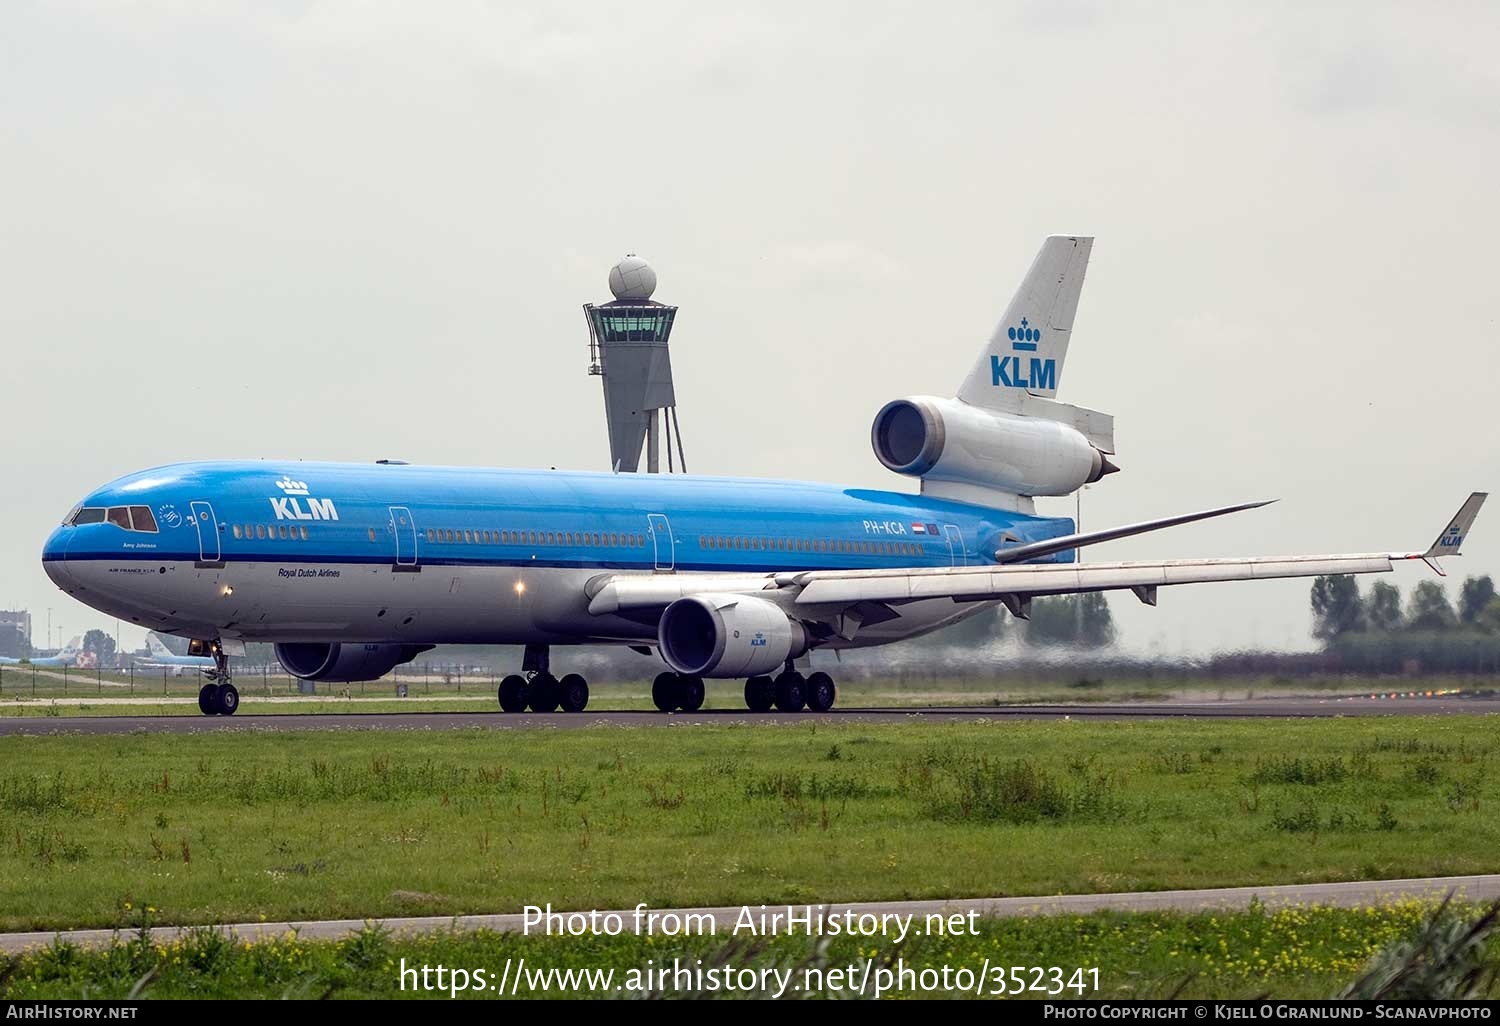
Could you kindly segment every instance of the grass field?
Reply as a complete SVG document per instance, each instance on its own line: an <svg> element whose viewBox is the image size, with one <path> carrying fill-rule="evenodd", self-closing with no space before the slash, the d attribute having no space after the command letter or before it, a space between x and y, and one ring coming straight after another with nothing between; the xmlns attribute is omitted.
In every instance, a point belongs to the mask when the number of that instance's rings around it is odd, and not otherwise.
<svg viewBox="0 0 1500 1026"><path fill-rule="evenodd" d="M1488 716L1395 720L1085 722L583 729L5 737L0 745L0 929L133 925L147 906L158 924L515 911L528 902L575 908L775 903L1106 891L1471 873L1500 870L1500 783L1492 772L1498 721Z"/></svg>
<svg viewBox="0 0 1500 1026"><path fill-rule="evenodd" d="M245 945L201 931L171 944L150 944L126 936L110 950L92 951L57 945L0 963L0 999L164 997L451 998L454 982L437 991L418 990L415 973L401 987L401 966L463 968L466 997L521 996L668 997L745 996L686 988L693 978L650 978L641 971L680 963L734 969L737 983L784 987L784 997L830 997L828 971L849 968L849 989L904 981L901 996L1000 996L1000 986L985 965L1060 967L1062 977L1021 975L1021 981L1069 998L1216 997L1326 997L1336 995L1359 976L1376 952L1413 936L1431 909L1408 903L1386 908L1251 910L1209 915L1116 914L980 921L977 936L910 938L900 946L856 938L837 938L821 949L806 937L781 937L765 942L727 936L675 939L626 936L558 939L491 933L398 938L373 929L341 942L309 942L292 935ZM919 992L922 970L949 969L949 991ZM614 970L608 979L549 976L545 987L537 973ZM769 966L791 973L781 979L744 975L743 970ZM958 993L962 969L981 982ZM1500 964L1492 952L1482 957L1491 974ZM866 961L890 975L863 974ZM931 971L924 982L940 986L941 977ZM901 966L916 971L908 978L895 975ZM1007 991L1015 979L1002 971Z"/></svg>

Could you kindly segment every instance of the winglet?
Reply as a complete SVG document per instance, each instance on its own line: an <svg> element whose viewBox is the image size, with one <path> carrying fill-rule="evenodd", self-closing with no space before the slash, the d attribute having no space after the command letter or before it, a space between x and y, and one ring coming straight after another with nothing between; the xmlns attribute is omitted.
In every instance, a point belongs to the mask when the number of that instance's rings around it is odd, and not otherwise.
<svg viewBox="0 0 1500 1026"><path fill-rule="evenodd" d="M1459 555L1461 546L1489 493L1483 492L1473 492L1445 528L1424 553L1411 554L1420 558L1441 576L1447 576L1436 562L1437 557Z"/></svg>

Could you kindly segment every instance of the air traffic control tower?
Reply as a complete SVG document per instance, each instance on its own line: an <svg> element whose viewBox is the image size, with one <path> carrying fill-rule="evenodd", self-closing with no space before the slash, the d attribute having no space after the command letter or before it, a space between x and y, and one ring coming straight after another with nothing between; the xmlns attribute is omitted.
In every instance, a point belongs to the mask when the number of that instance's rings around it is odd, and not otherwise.
<svg viewBox="0 0 1500 1026"><path fill-rule="evenodd" d="M613 267L609 274L609 286L615 299L602 305L584 304L590 335L589 374L602 377L609 438L611 468L623 472L637 472L644 442L647 472L660 472L660 451L664 439L669 471L685 470L669 352L669 341L677 308L650 300L657 283L656 273L645 260L631 253ZM673 434L676 440L676 460L673 456Z"/></svg>

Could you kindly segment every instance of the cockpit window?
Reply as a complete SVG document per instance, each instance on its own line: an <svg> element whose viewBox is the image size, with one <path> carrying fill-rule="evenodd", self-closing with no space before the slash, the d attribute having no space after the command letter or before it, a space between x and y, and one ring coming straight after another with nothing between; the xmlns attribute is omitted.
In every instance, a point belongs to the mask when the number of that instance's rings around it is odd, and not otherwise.
<svg viewBox="0 0 1500 1026"><path fill-rule="evenodd" d="M107 521L128 531L132 529L130 520L129 507L109 507L107 514Z"/></svg>
<svg viewBox="0 0 1500 1026"><path fill-rule="evenodd" d="M133 529L139 532L157 533L158 529L155 519L149 507L141 506L132 506L130 510Z"/></svg>
<svg viewBox="0 0 1500 1026"><path fill-rule="evenodd" d="M79 525L99 523L105 519L105 509L101 507L85 507L77 510L69 522L74 525Z"/></svg>

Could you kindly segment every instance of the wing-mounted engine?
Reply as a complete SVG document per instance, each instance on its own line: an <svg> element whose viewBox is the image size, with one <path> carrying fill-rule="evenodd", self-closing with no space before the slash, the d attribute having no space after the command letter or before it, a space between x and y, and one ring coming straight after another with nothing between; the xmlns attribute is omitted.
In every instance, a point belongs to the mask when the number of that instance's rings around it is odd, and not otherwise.
<svg viewBox="0 0 1500 1026"><path fill-rule="evenodd" d="M788 658L795 658L807 651L809 640L805 627L769 600L744 595L705 593L681 598L667 605L659 621L658 636L662 657L678 673L694 676L724 678L756 676L780 671Z"/></svg>
<svg viewBox="0 0 1500 1026"><path fill-rule="evenodd" d="M1113 449L1111 419L1104 415L1035 397L1028 397L1035 412L1011 413L972 406L958 399L918 396L890 401L877 413L872 426L872 446L881 463L895 472L921 478L924 492L963 500L993 503L1000 497L1064 496L1119 469L1106 456Z"/></svg>
<svg viewBox="0 0 1500 1026"><path fill-rule="evenodd" d="M287 672L297 678L316 682L347 683L377 680L397 666L409 662L419 654L433 647L428 645L325 643L277 643L275 647L276 657Z"/></svg>

